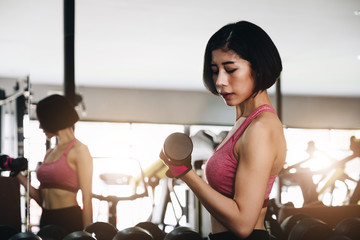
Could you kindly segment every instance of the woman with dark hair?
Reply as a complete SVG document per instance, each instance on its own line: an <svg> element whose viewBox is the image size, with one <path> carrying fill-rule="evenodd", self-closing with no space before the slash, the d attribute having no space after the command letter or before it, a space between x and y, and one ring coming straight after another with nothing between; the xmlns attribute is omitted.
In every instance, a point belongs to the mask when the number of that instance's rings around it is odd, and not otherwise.
<svg viewBox="0 0 360 240"><path fill-rule="evenodd" d="M264 30L252 23L245 21L235 23L226 25L216 32L209 40L205 51L203 77L206 88L212 93L222 97L228 106L235 107L236 115L235 124L223 141L218 145L213 154L206 164L205 173L207 183L198 176L195 171L184 166L180 167L168 165L170 172L179 177L189 186L210 214L212 231L208 238L213 239L254 239L258 240L271 239L264 226L264 220L270 193L274 182L285 161L286 153L286 145L282 124L273 108L267 91L277 80L282 70L282 64L278 51L273 42Z"/></svg>
<svg viewBox="0 0 360 240"><path fill-rule="evenodd" d="M41 128L48 139L55 137L57 138L57 144L53 149L49 149L46 154L44 160L37 170L37 177L40 183L39 189L30 186L29 194L42 208L42 213L40 221L40 228L49 225L56 225L61 227L70 233L76 231L81 231L92 222L92 203L91 199L92 189L92 180L93 162L88 147L75 138L74 131L74 125L79 119L78 115L74 108L67 99L63 96L55 94L47 97L38 102L36 110L38 120ZM20 183L25 186L27 181L24 175L18 173L17 177ZM77 201L77 192L81 189L82 197L82 210Z"/></svg>

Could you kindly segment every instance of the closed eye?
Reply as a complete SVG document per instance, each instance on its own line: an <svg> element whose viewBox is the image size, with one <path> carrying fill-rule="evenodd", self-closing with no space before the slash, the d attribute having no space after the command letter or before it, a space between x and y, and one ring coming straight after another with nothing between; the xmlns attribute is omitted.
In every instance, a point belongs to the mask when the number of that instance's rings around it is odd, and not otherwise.
<svg viewBox="0 0 360 240"><path fill-rule="evenodd" d="M232 73L236 71L238 69L233 69L229 70L226 70L227 73Z"/></svg>

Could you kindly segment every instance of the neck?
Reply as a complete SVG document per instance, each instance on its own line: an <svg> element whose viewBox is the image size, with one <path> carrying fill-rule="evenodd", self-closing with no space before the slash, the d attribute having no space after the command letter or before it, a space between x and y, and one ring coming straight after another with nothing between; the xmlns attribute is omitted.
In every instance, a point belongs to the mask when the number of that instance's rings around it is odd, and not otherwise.
<svg viewBox="0 0 360 240"><path fill-rule="evenodd" d="M58 145L67 144L72 141L75 137L74 132L72 127L68 127L70 128L63 129L58 131L58 136L57 134L58 141Z"/></svg>
<svg viewBox="0 0 360 240"><path fill-rule="evenodd" d="M246 117L250 115L254 110L261 106L266 104L268 105L272 105L268 94L266 90L260 92L254 97L249 97L248 99L236 106L236 120L237 120L241 117Z"/></svg>

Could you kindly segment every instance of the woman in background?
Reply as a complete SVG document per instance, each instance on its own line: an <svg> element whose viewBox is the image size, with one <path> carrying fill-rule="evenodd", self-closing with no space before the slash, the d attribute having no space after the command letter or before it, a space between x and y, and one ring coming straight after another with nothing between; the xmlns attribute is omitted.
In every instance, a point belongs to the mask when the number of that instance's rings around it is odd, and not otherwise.
<svg viewBox="0 0 360 240"><path fill-rule="evenodd" d="M40 228L49 225L57 225L62 227L69 233L82 230L92 222L92 181L93 163L92 158L86 145L77 140L74 134L74 125L79 119L78 115L74 108L67 99L63 96L55 94L47 97L38 102L36 111L40 126L48 140L56 136L57 145L52 149L49 149L46 154L44 160L37 170L37 177L40 183L39 189L30 186L29 194L42 208L42 213L40 221ZM18 173L17 178L22 185L26 186L27 178L23 175ZM78 190L81 190L82 196L82 210L78 204L77 197Z"/></svg>

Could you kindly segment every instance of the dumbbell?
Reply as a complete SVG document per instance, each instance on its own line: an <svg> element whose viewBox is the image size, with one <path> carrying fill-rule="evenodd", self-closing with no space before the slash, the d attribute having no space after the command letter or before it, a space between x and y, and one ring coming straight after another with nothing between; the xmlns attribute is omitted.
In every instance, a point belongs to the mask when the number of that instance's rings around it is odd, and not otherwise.
<svg viewBox="0 0 360 240"><path fill-rule="evenodd" d="M94 234L97 240L111 240L116 235L118 231L116 227L115 228L112 224L105 222L95 222L85 227L84 231L90 233Z"/></svg>
<svg viewBox="0 0 360 240"><path fill-rule="evenodd" d="M357 218L353 217L351 218L347 218L341 221L335 226L334 231L335 233L339 235L343 235L353 240L358 239L356 240L360 239L360 218Z"/></svg>
<svg viewBox="0 0 360 240"><path fill-rule="evenodd" d="M164 142L162 151L160 153L160 157L163 161L170 169L165 173L169 177L173 177L178 178L182 176L186 173L192 168L191 161L191 154L193 150L193 144L191 139L187 134L176 132L169 135Z"/></svg>
<svg viewBox="0 0 360 240"><path fill-rule="evenodd" d="M289 234L288 239L289 240L326 240L331 237L335 235L332 229L329 225L322 221L316 218L304 218L299 221L292 229Z"/></svg>
<svg viewBox="0 0 360 240"><path fill-rule="evenodd" d="M117 232L117 233L113 238L112 240L153 240L153 238L151 234L146 230L140 227L136 227L129 227Z"/></svg>
<svg viewBox="0 0 360 240"><path fill-rule="evenodd" d="M41 227L37 234L40 237L44 240L48 239L55 240L62 240L69 232L62 227L57 225L47 225L42 227Z"/></svg>
<svg viewBox="0 0 360 240"><path fill-rule="evenodd" d="M177 227L171 231L165 236L164 240L202 240L202 238L200 234L194 230L188 227L182 226L178 227Z"/></svg>
<svg viewBox="0 0 360 240"><path fill-rule="evenodd" d="M28 166L28 162L26 158L22 157L16 158L9 157L8 155L0 155L0 170L11 171L10 176L15 176L21 171L22 171L26 170Z"/></svg>
<svg viewBox="0 0 360 240"><path fill-rule="evenodd" d="M166 235L166 233L159 228L155 223L149 222L141 222L137 224L136 223L136 227L138 227L142 228L146 230L152 235L153 239L154 240L163 240Z"/></svg>
<svg viewBox="0 0 360 240"><path fill-rule="evenodd" d="M290 232L295 225L302 219L306 218L310 218L311 217L303 214L295 214L287 217L281 222L280 226L284 234L286 239L288 238Z"/></svg>
<svg viewBox="0 0 360 240"><path fill-rule="evenodd" d="M64 240L95 240L97 239L93 237L90 233L83 231L77 231L73 232L67 235L62 239Z"/></svg>
<svg viewBox="0 0 360 240"><path fill-rule="evenodd" d="M0 225L0 240L7 240L11 237L18 233L20 232L18 231L12 227L7 225Z"/></svg>
<svg viewBox="0 0 360 240"><path fill-rule="evenodd" d="M35 234L31 232L21 232L19 233L18 233L14 235L10 238L7 240L43 240L40 237Z"/></svg>

